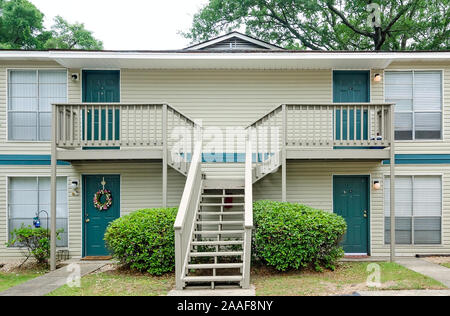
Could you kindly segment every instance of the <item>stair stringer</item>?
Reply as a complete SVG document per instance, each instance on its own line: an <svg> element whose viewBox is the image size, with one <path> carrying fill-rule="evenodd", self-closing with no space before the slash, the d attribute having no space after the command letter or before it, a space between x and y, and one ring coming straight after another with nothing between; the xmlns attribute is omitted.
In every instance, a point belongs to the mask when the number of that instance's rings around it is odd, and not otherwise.
<svg viewBox="0 0 450 316"><path fill-rule="evenodd" d="M189 262L190 258L190 253L192 249L192 242L194 241L195 227L198 216L198 214L200 207L200 202L202 197L204 180L202 180L201 183L201 188L202 188L199 192L198 196L196 198L197 200L195 204L196 206L194 213L193 219L190 228L190 236L189 242L187 246L186 255L184 259L183 266L183 270L182 268L183 273L181 277L182 278L183 286L184 287L186 286L184 280L184 279L187 275L187 266Z"/></svg>

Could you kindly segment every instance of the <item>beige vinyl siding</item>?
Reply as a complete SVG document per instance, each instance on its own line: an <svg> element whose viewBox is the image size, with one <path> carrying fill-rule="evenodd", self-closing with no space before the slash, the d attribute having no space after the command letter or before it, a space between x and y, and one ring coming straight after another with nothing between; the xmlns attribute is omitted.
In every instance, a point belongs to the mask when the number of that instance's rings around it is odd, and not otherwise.
<svg viewBox="0 0 450 316"><path fill-rule="evenodd" d="M352 162L334 161L334 162L289 161L287 169L287 197L289 202L294 202L303 204L330 212L333 212L333 175L370 175L371 181L376 180L382 181L382 190L376 191L371 188L370 197L370 225L371 255L376 256L389 256L389 246L384 243L384 176L389 174L389 166L376 162ZM442 245L397 245L397 254L401 256L412 256L418 254L450 254L450 166L438 165L397 165L397 175L442 175L443 190L442 241ZM268 176L254 186L254 200L281 200L281 172L279 171Z"/></svg>
<svg viewBox="0 0 450 316"><path fill-rule="evenodd" d="M121 88L122 102L141 103L169 103L182 111L192 118L202 120L205 127L244 127L276 106L285 103L326 103L332 101L332 70L286 70L280 71L228 70L141 70L121 69ZM450 111L450 101L447 97L450 93L450 63L394 63L386 69L429 69L443 70L444 116L444 141L410 141L398 142L397 151L402 154L413 153L417 154L450 153L450 118L446 113ZM48 154L50 150L49 143L29 142L7 142L7 69L22 68L61 68L57 63L25 62L5 63L0 64L0 150L5 154ZM68 69L68 102L79 103L81 99L81 80L76 82L71 80L71 73L81 73L80 69ZM371 79L371 101L377 103L384 102L384 82L376 83ZM377 73L384 74L383 70L371 70L371 78Z"/></svg>
<svg viewBox="0 0 450 316"><path fill-rule="evenodd" d="M125 103L169 103L192 118L202 120L205 127L244 127L278 105L285 103L332 103L332 70L259 70L141 70L121 69L121 101ZM332 174L370 174L373 179L383 180L383 174L390 171L379 162L337 162L288 161L288 201L305 203L332 212ZM162 183L161 162L133 162L119 163L106 162L76 164L70 167L58 166L58 174L81 180L81 174L122 174L122 213L126 214L142 207L161 207ZM447 114L450 110L450 64L404 63L391 65L388 69L444 69L444 141L422 142L397 142L398 153L405 154L450 154L450 118ZM1 63L0 68L0 154L50 155L50 143L24 142L7 142L6 108L7 68L59 68L57 64L24 62L18 63ZM418 253L450 253L450 166L402 165L398 167L398 173L411 174L443 173L444 212L443 217L443 246L398 246L398 252L402 255L412 255ZM6 175L50 175L50 166L0 166L0 257L21 255L18 250L4 248L7 233L6 208ZM389 249L384 243L384 232L383 191L371 193L371 247L373 255L382 256L388 255ZM72 197L69 190L69 247L73 257L81 256L82 225L81 210L81 196ZM281 172L277 171L255 185L255 199L281 199ZM240 177L243 172L243 164L205 164L204 169L211 180L226 176L234 178ZM169 206L177 206L183 191L185 178L169 167ZM77 103L81 101L81 81L75 82L70 79L71 73L81 73L80 69L69 69L68 74L68 102ZM383 74L383 70L371 70L371 102L384 103L384 83L375 83L372 79L377 72ZM244 148L242 143L236 151L243 153Z"/></svg>
<svg viewBox="0 0 450 316"><path fill-rule="evenodd" d="M201 120L205 128L204 135L210 134L215 135L212 139L204 141L204 149L215 148L214 152L221 153L227 151L223 144L226 127L245 127L275 107L284 103L324 103L331 102L332 96L332 76L331 70L313 70L295 71L291 70L275 71L234 70L141 70L121 69L122 102L129 103L168 103L195 120ZM230 169L221 171L212 165L203 167L208 178L227 177ZM244 142L240 142L237 146L237 152L245 153ZM239 176L239 168L231 167L234 172L232 177Z"/></svg>
<svg viewBox="0 0 450 316"><path fill-rule="evenodd" d="M156 208L162 206L162 171L161 162L133 163L96 163L76 164L72 166L58 166L58 176L68 176L68 220L69 247L71 257L81 257L82 247L82 194L73 197L69 186L72 180L79 180L81 185L82 174L119 174L121 178L121 216L126 215L133 211L144 208ZM16 258L21 256L20 249L4 247L8 239L7 202L7 178L16 176L50 176L50 166L0 166L0 258ZM185 177L169 167L168 176L168 206L177 207L181 198L185 183ZM91 201L91 197L87 197L87 201Z"/></svg>
<svg viewBox="0 0 450 316"><path fill-rule="evenodd" d="M138 70L122 69L122 102L130 103L160 103L165 102L174 106L192 118L202 120L205 126L216 126L220 127L233 126L244 127L276 106L286 103L330 102L332 94L331 74L329 70L281 71L221 70Z"/></svg>

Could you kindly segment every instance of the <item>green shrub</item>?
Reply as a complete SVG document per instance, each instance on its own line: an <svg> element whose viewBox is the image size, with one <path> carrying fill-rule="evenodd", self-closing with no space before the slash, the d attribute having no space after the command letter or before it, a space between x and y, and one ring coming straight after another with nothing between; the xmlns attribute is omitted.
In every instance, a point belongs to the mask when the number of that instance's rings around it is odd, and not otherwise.
<svg viewBox="0 0 450 316"><path fill-rule="evenodd" d="M113 256L123 264L134 270L145 271L153 275L161 275L168 272L174 271L175 263L175 249L174 224L177 213L177 209L146 209L134 212L129 215L120 218L110 224L106 231L105 237L106 245L111 251Z"/></svg>
<svg viewBox="0 0 450 316"><path fill-rule="evenodd" d="M282 271L312 267L319 271L325 268L334 270L336 262L345 254L339 244L346 231L346 223L343 218L334 214L314 209L303 205L270 201L259 201L254 204L255 229L253 235L253 252L255 260L273 267L277 270Z"/></svg>
<svg viewBox="0 0 450 316"><path fill-rule="evenodd" d="M39 264L47 263L50 256L50 230L42 228L33 228L30 226L27 227L23 225L21 227L16 229L11 232L11 239L6 245L9 247L20 247L26 249L27 253L25 254L26 260L22 264L26 262L30 257L34 257ZM58 230L56 234L58 241L60 238L60 234L64 230Z"/></svg>

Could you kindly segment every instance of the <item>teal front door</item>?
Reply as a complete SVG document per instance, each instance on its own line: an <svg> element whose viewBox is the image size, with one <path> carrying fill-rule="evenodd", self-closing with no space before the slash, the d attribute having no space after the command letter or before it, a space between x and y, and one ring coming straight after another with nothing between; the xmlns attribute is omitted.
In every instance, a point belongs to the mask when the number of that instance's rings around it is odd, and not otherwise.
<svg viewBox="0 0 450 316"><path fill-rule="evenodd" d="M92 70L87 70L82 73L83 88L82 97L83 103L120 103L120 71L114 71ZM106 128L108 128L108 140L112 140L114 134L115 136L115 140L119 140L120 130L120 109L115 109L115 133L113 133L113 115L112 110L108 110L108 123L106 123L106 110L94 110L93 116L90 109L88 112L87 119L87 140L99 140L99 129L100 115L102 124L101 128L102 140L106 140ZM94 130L92 132L92 126L94 126ZM84 128L82 133L84 136ZM83 114L83 121L84 119L84 112Z"/></svg>
<svg viewBox="0 0 450 316"><path fill-rule="evenodd" d="M345 253L362 254L367 254L369 246L369 189L369 176L335 176L333 188L334 192L334 213L343 217L347 223L347 232L342 243Z"/></svg>
<svg viewBox="0 0 450 316"><path fill-rule="evenodd" d="M335 103L365 103L370 102L370 88L369 84L370 72L368 71L334 71L333 76L333 99Z"/></svg>
<svg viewBox="0 0 450 316"><path fill-rule="evenodd" d="M105 246L104 237L106 229L111 222L120 217L120 176L116 175L87 175L83 177L83 211L84 233L84 243L83 254L85 257L94 256L107 256L109 253ZM100 211L95 207L93 202L95 194L100 190L103 189L103 183L105 188L111 192L112 198L112 204L109 209ZM104 203L104 196L100 202Z"/></svg>
<svg viewBox="0 0 450 316"><path fill-rule="evenodd" d="M370 71L333 71L333 103L366 103L370 102ZM335 135L336 140L368 140L368 112L364 111L361 120L361 110L350 110L348 114L346 109L342 111L338 108L335 112L335 120L336 124ZM363 124L363 131L361 134L361 124ZM355 129L355 119L356 121L356 132ZM346 127L350 124L349 129ZM343 126L341 127L341 121Z"/></svg>

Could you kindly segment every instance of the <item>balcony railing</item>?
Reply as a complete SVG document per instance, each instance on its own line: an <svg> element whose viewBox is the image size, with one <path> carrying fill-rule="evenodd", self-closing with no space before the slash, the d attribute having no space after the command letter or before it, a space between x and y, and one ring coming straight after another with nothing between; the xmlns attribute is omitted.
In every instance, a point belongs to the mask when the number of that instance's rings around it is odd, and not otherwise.
<svg viewBox="0 0 450 316"><path fill-rule="evenodd" d="M161 104L103 104L95 103L85 104L55 104L57 133L55 142L58 148L74 149L78 148L139 147L162 147L166 139L174 144L178 141L169 135L175 128L184 129L188 132L192 132L196 126L195 122L169 105ZM191 137L189 146L193 148L194 137Z"/></svg>
<svg viewBox="0 0 450 316"><path fill-rule="evenodd" d="M128 159L139 157L167 157L167 163L185 175L189 169L190 161L194 147L194 142L201 137L201 126L188 117L169 105L161 104L84 103L82 104L53 104L53 117L55 129L53 139L58 152L64 151L64 159L87 159L88 155L92 159L105 157L103 153L98 153L92 150L113 149L119 150L124 155L107 155L111 157L124 157ZM154 155L144 155L140 153L152 151L159 154ZM79 150L75 156L72 150Z"/></svg>
<svg viewBox="0 0 450 316"><path fill-rule="evenodd" d="M256 179L273 171L282 164L281 153L285 150L311 152L309 151L349 149L384 149L390 146L394 136L392 132L393 118L393 104L347 103L332 103L328 104L292 104L279 106L247 127L252 139L254 157L256 157ZM324 159L329 158L324 155Z"/></svg>

